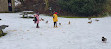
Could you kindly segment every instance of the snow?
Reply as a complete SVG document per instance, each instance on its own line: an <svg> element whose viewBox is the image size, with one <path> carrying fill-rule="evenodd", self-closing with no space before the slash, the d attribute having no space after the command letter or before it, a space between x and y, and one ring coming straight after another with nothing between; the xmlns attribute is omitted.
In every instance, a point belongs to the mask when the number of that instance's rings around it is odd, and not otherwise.
<svg viewBox="0 0 111 49"><path fill-rule="evenodd" d="M40 28L36 28L36 24L34 24L33 19L29 19L19 18L23 16L19 15L21 13L0 13L0 18L3 20L0 20L0 25L9 25L9 27L3 30L3 31L7 33L7 35L2 37L0 37L0 49L111 49L111 37L110 39L111 35L111 17L97 18L92 18L92 24L88 24L88 21L91 21L86 18L63 18L59 17L58 19L59 19L58 23L60 23L63 25L58 25L58 28L53 28L53 21L51 16L40 15L40 18L42 18L46 21L40 21ZM106 37L107 38L107 42L105 43L104 44L101 40L102 36ZM49 21L49 23L47 24L44 22ZM69 26L68 22L71 21L71 23ZM96 21L94 20L98 19L101 21Z"/></svg>
<svg viewBox="0 0 111 49"><path fill-rule="evenodd" d="M15 6L19 6L18 5L22 3L17 0L15 0Z"/></svg>
<svg viewBox="0 0 111 49"><path fill-rule="evenodd" d="M32 11L22 11L25 12L34 12Z"/></svg>

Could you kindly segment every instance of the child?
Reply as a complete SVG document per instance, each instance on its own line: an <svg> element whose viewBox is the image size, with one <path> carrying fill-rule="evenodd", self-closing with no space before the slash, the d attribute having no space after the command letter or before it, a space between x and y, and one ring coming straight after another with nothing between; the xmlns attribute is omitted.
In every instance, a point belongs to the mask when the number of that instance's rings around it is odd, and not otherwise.
<svg viewBox="0 0 111 49"><path fill-rule="evenodd" d="M53 15L53 17L54 27L57 27L57 23L58 19L57 13L56 11Z"/></svg>
<svg viewBox="0 0 111 49"><path fill-rule="evenodd" d="M39 18L39 14L36 13L36 15L34 15L34 21L33 19L34 23L38 23L37 24L36 28L40 28L39 25L39 20L40 22Z"/></svg>

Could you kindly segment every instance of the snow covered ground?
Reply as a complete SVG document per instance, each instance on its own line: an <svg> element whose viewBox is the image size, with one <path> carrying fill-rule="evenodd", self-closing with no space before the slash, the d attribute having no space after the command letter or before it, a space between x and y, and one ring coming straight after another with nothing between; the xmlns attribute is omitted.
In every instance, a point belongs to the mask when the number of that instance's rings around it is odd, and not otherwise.
<svg viewBox="0 0 111 49"><path fill-rule="evenodd" d="M57 23L62 23L62 26L58 25L58 28L53 28L53 24L52 17L41 15L40 16L40 17L45 19L45 21L41 21L40 24L40 28L35 28L36 26L37 25L33 23L32 19L27 19L19 18L22 16L18 14L20 13L0 13L0 18L3 20L0 20L0 25L6 24L4 25L8 25L10 26L3 31L9 34L5 35L7 36L0 37L0 49L111 49L111 17L99 18L93 18L92 20L92 24L88 24L88 21L90 21L86 18L63 18L59 17L59 22ZM102 43L101 38L103 36L107 38L107 43ZM95 19L99 19L101 21L95 21ZM47 24L45 23L48 19L49 23ZM69 26L68 22L71 21L71 23Z"/></svg>
<svg viewBox="0 0 111 49"><path fill-rule="evenodd" d="M15 0L15 6L19 5L20 4L22 3L17 0Z"/></svg>

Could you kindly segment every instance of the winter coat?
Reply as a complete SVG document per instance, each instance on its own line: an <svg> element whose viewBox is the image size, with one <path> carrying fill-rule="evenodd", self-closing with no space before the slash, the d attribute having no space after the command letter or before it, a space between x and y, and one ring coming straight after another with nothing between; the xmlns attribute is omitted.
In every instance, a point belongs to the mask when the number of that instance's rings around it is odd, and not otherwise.
<svg viewBox="0 0 111 49"><path fill-rule="evenodd" d="M58 17L57 14L53 14L53 22L57 22L58 21Z"/></svg>
<svg viewBox="0 0 111 49"><path fill-rule="evenodd" d="M36 22L38 25L39 21L39 17L40 16L36 15L35 16L37 20Z"/></svg>

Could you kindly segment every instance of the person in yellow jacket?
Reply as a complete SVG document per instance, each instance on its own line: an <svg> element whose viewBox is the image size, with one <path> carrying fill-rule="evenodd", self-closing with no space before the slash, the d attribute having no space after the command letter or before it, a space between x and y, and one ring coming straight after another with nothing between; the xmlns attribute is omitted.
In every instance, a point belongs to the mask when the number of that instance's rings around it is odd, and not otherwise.
<svg viewBox="0 0 111 49"><path fill-rule="evenodd" d="M57 23L58 19L57 13L56 11L53 15L53 17L54 27L57 27Z"/></svg>

